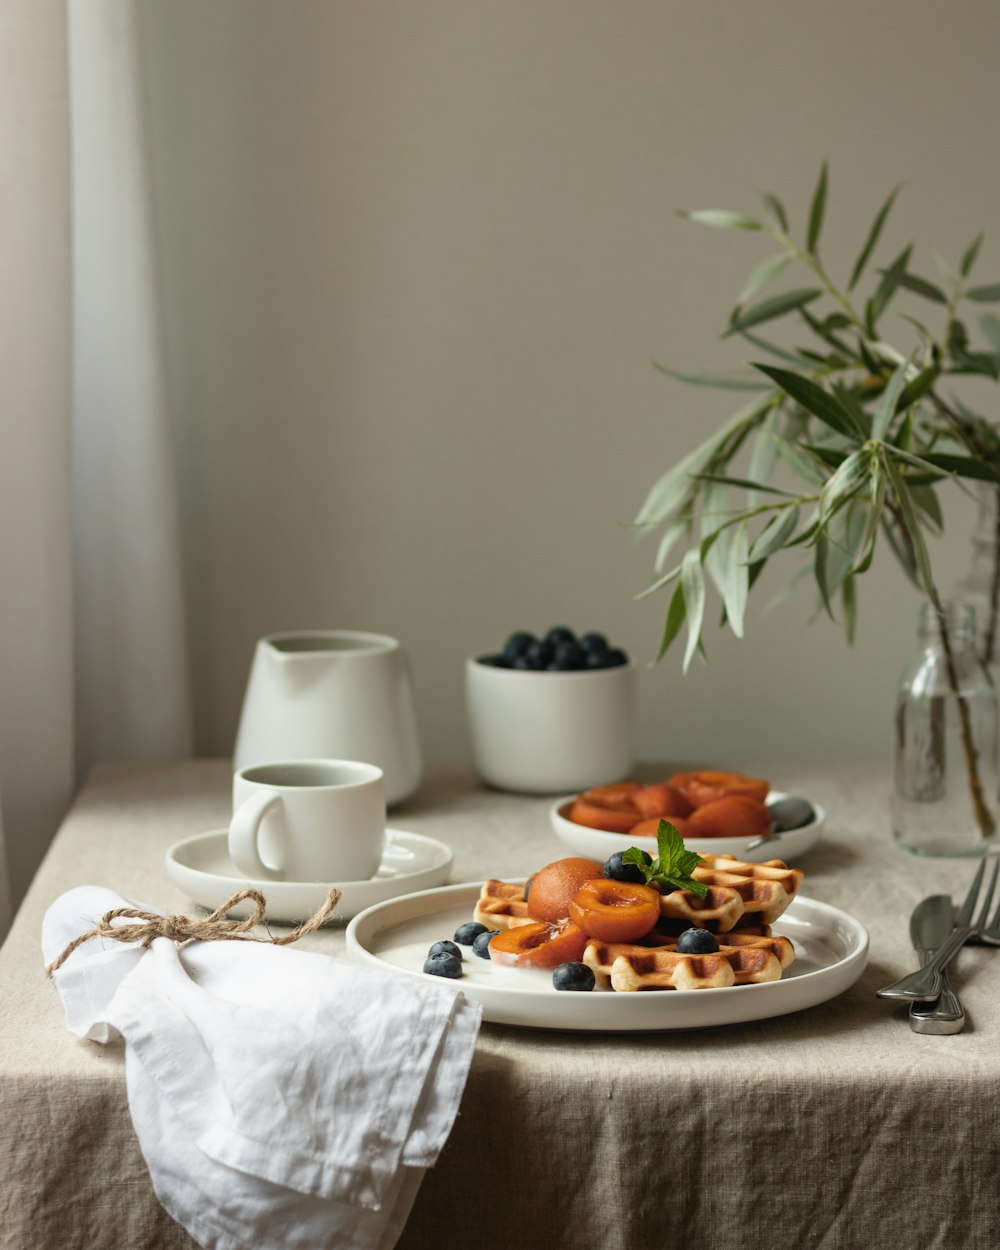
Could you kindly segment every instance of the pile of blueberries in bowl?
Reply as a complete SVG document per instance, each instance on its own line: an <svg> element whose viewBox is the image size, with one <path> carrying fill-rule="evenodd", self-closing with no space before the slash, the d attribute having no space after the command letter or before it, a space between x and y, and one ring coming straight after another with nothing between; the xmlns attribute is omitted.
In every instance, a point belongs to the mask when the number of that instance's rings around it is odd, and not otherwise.
<svg viewBox="0 0 1000 1250"><path fill-rule="evenodd" d="M484 655L478 661L491 666L526 671L559 672L604 669L628 664L628 656L622 649L610 647L604 634L593 631L578 636L566 626L553 626L541 638L527 631L518 631L511 634L500 653Z"/></svg>

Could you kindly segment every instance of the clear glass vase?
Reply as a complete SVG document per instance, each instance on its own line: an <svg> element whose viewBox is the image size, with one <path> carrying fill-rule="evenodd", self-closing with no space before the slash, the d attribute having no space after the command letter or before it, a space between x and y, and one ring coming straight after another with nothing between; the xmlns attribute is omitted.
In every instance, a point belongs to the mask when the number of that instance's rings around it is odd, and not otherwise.
<svg viewBox="0 0 1000 1250"><path fill-rule="evenodd" d="M896 707L895 738L895 778L892 809L893 835L901 849L925 856L979 856L1000 845L998 801L998 705L993 683L978 654L976 613L973 605L962 600L946 604L944 633L931 603L923 604L920 616L921 651L903 674Z"/></svg>

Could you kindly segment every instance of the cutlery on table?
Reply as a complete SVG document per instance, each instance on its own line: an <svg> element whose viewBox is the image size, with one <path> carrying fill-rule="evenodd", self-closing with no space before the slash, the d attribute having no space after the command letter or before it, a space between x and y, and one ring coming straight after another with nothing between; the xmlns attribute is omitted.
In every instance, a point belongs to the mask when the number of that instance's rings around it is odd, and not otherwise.
<svg viewBox="0 0 1000 1250"><path fill-rule="evenodd" d="M890 999L926 1001L939 999L942 990L943 970L965 942L974 934L1000 939L1000 908L990 921L989 913L1000 867L1000 860L995 862L984 901L977 919L973 922L973 912L976 906L985 867L984 858L978 869L956 920L955 928L923 968L876 992L878 997Z"/></svg>
<svg viewBox="0 0 1000 1250"><path fill-rule="evenodd" d="M933 895L922 900L913 911L910 921L911 940L922 966L926 965L951 934L953 926L952 904L950 895ZM946 1035L960 1032L964 1026L965 1014L961 1002L948 983L947 970L942 970L942 992L936 1002L911 1002L909 1009L909 1024L915 1032L934 1035Z"/></svg>

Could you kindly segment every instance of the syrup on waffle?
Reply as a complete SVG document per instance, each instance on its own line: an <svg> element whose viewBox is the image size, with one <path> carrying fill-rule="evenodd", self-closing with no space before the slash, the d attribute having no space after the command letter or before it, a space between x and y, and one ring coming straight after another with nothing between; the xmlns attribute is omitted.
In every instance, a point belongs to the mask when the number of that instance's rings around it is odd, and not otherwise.
<svg viewBox="0 0 1000 1250"><path fill-rule="evenodd" d="M676 941L662 937L654 944L651 934L640 944L609 944L591 940L585 949L582 960L594 972L597 986L623 992L673 989L684 990L715 988L777 980L795 958L791 941L784 937L761 936L744 932L735 932L721 937L719 951L707 954L685 954L676 952Z"/></svg>

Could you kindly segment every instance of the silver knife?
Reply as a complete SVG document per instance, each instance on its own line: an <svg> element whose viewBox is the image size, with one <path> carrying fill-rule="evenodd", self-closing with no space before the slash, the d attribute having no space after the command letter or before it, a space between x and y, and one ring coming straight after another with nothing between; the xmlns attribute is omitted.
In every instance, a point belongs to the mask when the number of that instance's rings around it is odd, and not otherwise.
<svg viewBox="0 0 1000 1250"><path fill-rule="evenodd" d="M910 920L910 939L923 967L948 937L954 926L951 897L947 895L934 895L924 899L915 908ZM956 994L951 990L945 969L940 997L934 1002L911 1002L909 1010L909 1024L915 1032L936 1035L956 1034L963 1029L965 1018L964 1009Z"/></svg>

